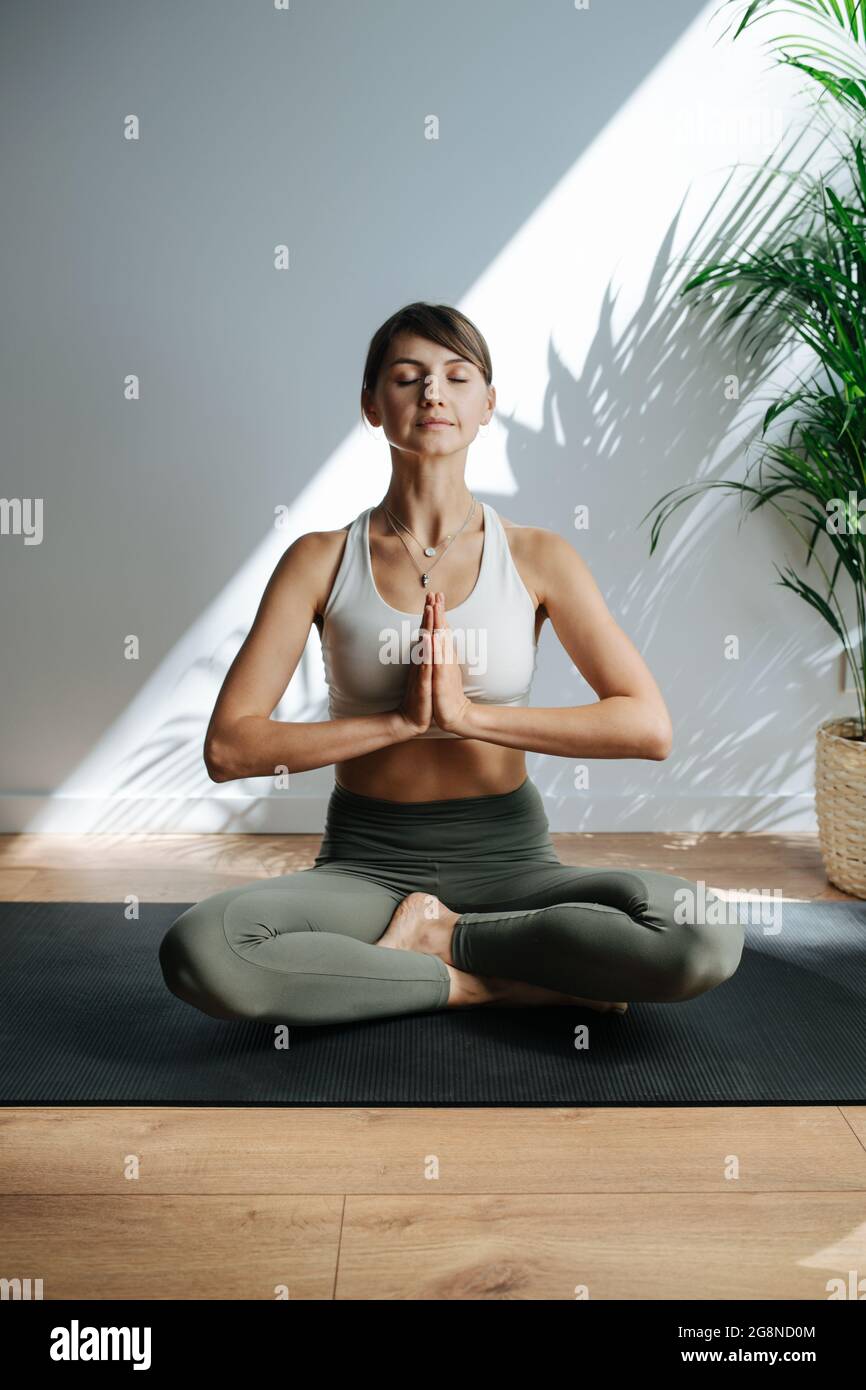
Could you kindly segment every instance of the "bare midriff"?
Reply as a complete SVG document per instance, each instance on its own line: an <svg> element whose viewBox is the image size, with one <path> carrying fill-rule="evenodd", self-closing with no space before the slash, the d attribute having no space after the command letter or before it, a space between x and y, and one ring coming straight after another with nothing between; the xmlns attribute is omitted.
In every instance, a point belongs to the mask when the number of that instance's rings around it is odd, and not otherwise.
<svg viewBox="0 0 866 1390"><path fill-rule="evenodd" d="M387 800L410 802L438 800L506 793L520 786L527 776L525 751L474 739L452 738L423 739L416 738L335 765L335 781L347 790Z"/></svg>

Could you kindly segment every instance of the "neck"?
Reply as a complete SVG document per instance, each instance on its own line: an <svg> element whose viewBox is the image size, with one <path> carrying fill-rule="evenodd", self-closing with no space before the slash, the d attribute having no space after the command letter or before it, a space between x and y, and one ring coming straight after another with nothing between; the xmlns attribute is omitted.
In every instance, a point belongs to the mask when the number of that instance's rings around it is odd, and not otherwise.
<svg viewBox="0 0 866 1390"><path fill-rule="evenodd" d="M424 544L432 544L449 532L454 533L462 526L472 505L473 497L462 476L456 479L412 477L404 480L392 475L390 484L382 500L385 506ZM476 514L480 506L476 502Z"/></svg>

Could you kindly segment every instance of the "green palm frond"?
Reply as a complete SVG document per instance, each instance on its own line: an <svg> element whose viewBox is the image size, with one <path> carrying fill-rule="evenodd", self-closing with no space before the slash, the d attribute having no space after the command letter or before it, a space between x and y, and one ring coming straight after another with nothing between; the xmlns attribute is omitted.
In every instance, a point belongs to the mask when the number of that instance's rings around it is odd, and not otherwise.
<svg viewBox="0 0 866 1390"><path fill-rule="evenodd" d="M856 115L866 116L866 17L862 0L788 0L752 0L745 7L733 35L733 39L763 19L786 15L801 19L805 16L815 25L816 33L807 35L790 33L774 34L767 39L766 46L780 65L787 65L800 71L840 105ZM727 6L735 2L743 10L742 0L727 0Z"/></svg>
<svg viewBox="0 0 866 1390"><path fill-rule="evenodd" d="M708 490L722 488L739 493L745 514L770 505L790 524L805 548L804 564L820 570L823 592L787 566L778 581L817 611L841 643L854 680L861 724L866 731L866 190L866 17L863 0L750 0L726 0L741 12L733 38L755 23L783 14L810 18L814 32L807 36L783 33L767 40L778 62L798 67L817 84L818 100L833 99L852 116L854 131L848 134L832 170L814 174L809 167L768 167L769 178L786 181L784 189L767 217L758 211L770 188L770 181L756 180L732 215L725 257L704 262L690 273L679 291L696 302L710 303L721 329L732 324L755 356L770 342L810 349L814 365L806 378L767 406L760 428L761 455L742 480L713 478L697 480L665 493L641 521L653 516L649 553L656 549L663 526L678 508ZM846 623L838 590L843 578L855 596L856 624ZM768 439L769 426L782 426L788 420L787 434Z"/></svg>

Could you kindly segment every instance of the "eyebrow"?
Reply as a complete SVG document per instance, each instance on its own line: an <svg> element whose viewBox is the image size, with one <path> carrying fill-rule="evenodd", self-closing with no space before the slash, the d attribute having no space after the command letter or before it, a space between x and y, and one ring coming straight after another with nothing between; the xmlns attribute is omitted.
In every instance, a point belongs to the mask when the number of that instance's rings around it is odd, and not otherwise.
<svg viewBox="0 0 866 1390"><path fill-rule="evenodd" d="M394 360L386 365L389 367L403 363L424 367L426 365L417 359L406 357L401 357ZM455 357L446 361L445 365L456 363L464 364L469 366L473 365L468 358Z"/></svg>

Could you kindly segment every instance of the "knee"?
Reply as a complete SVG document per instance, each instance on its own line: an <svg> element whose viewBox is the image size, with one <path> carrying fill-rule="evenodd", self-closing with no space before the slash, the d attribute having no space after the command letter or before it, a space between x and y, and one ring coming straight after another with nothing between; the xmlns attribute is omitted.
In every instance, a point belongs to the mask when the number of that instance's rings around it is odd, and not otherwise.
<svg viewBox="0 0 866 1390"><path fill-rule="evenodd" d="M733 922L723 925L691 925L683 930L677 955L677 967L674 973L674 1000L685 1001L694 998L722 984L734 974L740 963L744 941L744 932L741 924Z"/></svg>
<svg viewBox="0 0 866 1390"><path fill-rule="evenodd" d="M298 982L287 969L285 973L265 970L236 949L228 937L236 935L229 920L237 894L226 892L191 906L169 927L159 946L159 963L165 983L173 994L211 1017L223 1020L275 1021L300 1024L317 1021L314 1002L306 981ZM272 934L266 925L251 922L245 936L248 942L269 939ZM248 914L235 912L235 928ZM275 993L274 980L280 981Z"/></svg>
<svg viewBox="0 0 866 1390"><path fill-rule="evenodd" d="M161 941L159 949L159 963L165 983L173 994L210 1016L222 1019L231 1019L246 1016L238 1011L229 986L230 972L226 970L224 951L226 947L222 909L209 906L206 900L189 908L175 920Z"/></svg>
<svg viewBox="0 0 866 1390"><path fill-rule="evenodd" d="M646 899L639 920L663 934L664 944L659 950L653 987L658 1002L684 1001L698 996L728 980L739 966L744 944L744 929L737 909L706 887L681 876L653 871L641 871Z"/></svg>

